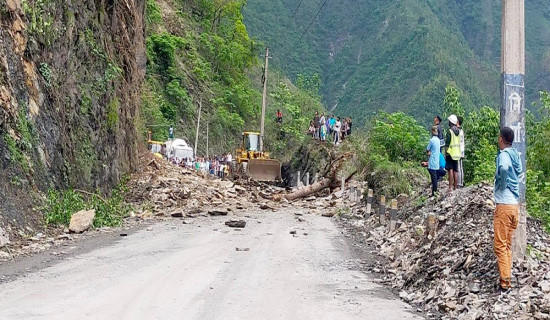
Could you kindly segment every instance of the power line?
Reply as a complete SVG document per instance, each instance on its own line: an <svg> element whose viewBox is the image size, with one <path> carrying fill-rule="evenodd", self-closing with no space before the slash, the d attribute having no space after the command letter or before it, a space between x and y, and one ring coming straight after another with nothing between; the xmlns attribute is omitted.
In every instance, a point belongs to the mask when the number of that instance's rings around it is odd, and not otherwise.
<svg viewBox="0 0 550 320"><path fill-rule="evenodd" d="M300 0L300 1L297 6L293 13L292 19L294 19L295 18L299 8L300 8L301 5L303 1L304 0Z"/></svg>
<svg viewBox="0 0 550 320"><path fill-rule="evenodd" d="M297 47L298 43L300 43L305 35L309 30L312 25L319 15L322 10L326 4L328 0L324 0L324 2L320 5L318 10L314 17L309 24L299 39L294 45L290 51L291 52Z"/></svg>

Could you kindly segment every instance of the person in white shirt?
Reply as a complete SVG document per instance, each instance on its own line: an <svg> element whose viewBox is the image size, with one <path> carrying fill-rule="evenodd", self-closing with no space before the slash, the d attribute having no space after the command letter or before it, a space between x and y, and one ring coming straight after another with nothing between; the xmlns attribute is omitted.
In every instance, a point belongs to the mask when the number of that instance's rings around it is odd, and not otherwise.
<svg viewBox="0 0 550 320"><path fill-rule="evenodd" d="M335 145L339 145L339 144L341 140L341 122L339 117L337 117L336 120L336 122L333 129L334 129L335 134L334 143Z"/></svg>

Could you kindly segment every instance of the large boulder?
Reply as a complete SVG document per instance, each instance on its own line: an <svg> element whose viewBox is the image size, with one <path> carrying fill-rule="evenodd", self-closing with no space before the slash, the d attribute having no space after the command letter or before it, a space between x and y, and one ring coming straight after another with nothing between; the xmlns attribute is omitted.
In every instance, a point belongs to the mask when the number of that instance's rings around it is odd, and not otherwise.
<svg viewBox="0 0 550 320"><path fill-rule="evenodd" d="M95 210L81 210L81 211L74 213L71 218L69 227L69 231L75 233L81 233L87 230L92 226L93 220L95 216Z"/></svg>

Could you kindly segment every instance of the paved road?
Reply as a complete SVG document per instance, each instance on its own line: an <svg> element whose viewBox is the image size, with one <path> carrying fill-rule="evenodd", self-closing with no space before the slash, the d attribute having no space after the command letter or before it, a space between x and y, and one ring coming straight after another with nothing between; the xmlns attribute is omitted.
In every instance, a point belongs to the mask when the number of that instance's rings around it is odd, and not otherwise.
<svg viewBox="0 0 550 320"><path fill-rule="evenodd" d="M420 319L408 311L408 307L384 288L372 282L371 278L359 270L358 265L339 230L328 218L306 215L304 223L297 221L293 213L256 213L247 217L248 225L240 232L223 225L225 218L204 218L191 225L184 225L178 220L155 224L152 231L142 230L132 234L111 245L72 257L53 266L0 285L0 319L244 319ZM288 233L294 228L297 232L296 237ZM249 248L249 251L236 251L236 248Z"/></svg>

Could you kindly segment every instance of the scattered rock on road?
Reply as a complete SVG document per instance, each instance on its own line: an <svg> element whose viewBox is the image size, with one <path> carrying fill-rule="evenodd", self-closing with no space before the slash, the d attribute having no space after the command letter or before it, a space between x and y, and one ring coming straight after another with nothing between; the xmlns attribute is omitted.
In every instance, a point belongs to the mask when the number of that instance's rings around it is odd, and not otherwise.
<svg viewBox="0 0 550 320"><path fill-rule="evenodd" d="M226 225L233 228L244 228L246 225L246 221L242 220L228 220L230 221L226 221L225 224Z"/></svg>
<svg viewBox="0 0 550 320"><path fill-rule="evenodd" d="M210 216L224 216L228 215L228 210L226 209L213 209L208 212Z"/></svg>
<svg viewBox="0 0 550 320"><path fill-rule="evenodd" d="M77 233L81 233L87 230L92 226L93 220L95 216L95 210L82 210L73 214L70 221L69 228L70 232Z"/></svg>

